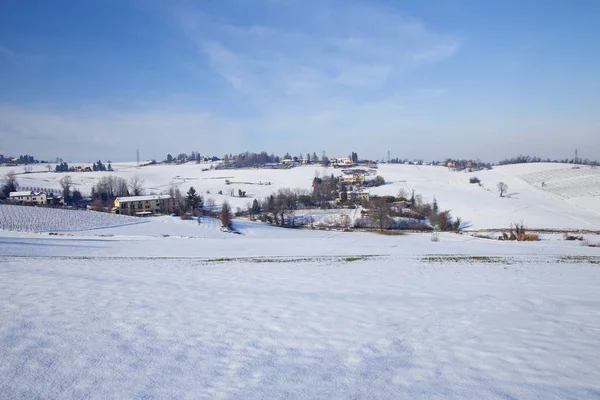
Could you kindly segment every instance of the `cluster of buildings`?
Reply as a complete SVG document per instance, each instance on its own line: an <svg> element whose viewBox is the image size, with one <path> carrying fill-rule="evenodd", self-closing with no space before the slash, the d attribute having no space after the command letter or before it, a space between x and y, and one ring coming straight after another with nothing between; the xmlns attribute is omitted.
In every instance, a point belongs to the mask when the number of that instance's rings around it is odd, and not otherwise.
<svg viewBox="0 0 600 400"><path fill-rule="evenodd" d="M156 214L162 214L170 212L174 209L174 199L169 195L149 195L147 196L135 196L119 197L114 200L114 206L111 210L111 213L133 216L148 216ZM9 201L14 204L34 206L65 206L64 197L53 193L26 191L19 191L17 192L10 192L9 197Z"/></svg>
<svg viewBox="0 0 600 400"><path fill-rule="evenodd" d="M64 206L64 199L62 196L51 193L40 192L26 191L20 191L16 192L9 192L9 200L17 204L26 205L51 206Z"/></svg>
<svg viewBox="0 0 600 400"><path fill-rule="evenodd" d="M364 200L369 200L370 195L369 191L362 188L366 181L365 175L361 174L357 174L353 175L344 175L339 178L339 182L348 185L348 189L346 193L347 200L351 202L360 202ZM342 201L342 195L341 190L336 199L337 203Z"/></svg>

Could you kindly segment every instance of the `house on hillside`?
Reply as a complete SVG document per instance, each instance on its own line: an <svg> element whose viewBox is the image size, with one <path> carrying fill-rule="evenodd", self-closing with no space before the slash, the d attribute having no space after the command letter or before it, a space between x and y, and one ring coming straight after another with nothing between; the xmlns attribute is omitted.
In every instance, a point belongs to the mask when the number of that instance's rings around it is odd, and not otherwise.
<svg viewBox="0 0 600 400"><path fill-rule="evenodd" d="M53 193L47 193L46 196L46 205L55 207L58 206L64 206L65 204L63 196L57 195Z"/></svg>
<svg viewBox="0 0 600 400"><path fill-rule="evenodd" d="M350 176L345 176L341 177L341 182L348 184L363 184L365 181L365 176L363 175L352 175Z"/></svg>
<svg viewBox="0 0 600 400"><path fill-rule="evenodd" d="M46 205L51 206L64 206L64 200L63 196L57 195L53 193L38 192L28 191L22 191L20 192L11 192L9 195L9 199L18 204L27 205L35 205L42 206Z"/></svg>
<svg viewBox="0 0 600 400"><path fill-rule="evenodd" d="M10 200L11 200L19 204L36 205L46 205L46 194L42 192L24 191L19 192L10 192L9 196Z"/></svg>
<svg viewBox="0 0 600 400"><path fill-rule="evenodd" d="M345 166L349 166L353 164L352 160L349 158L332 158L330 161L331 165L334 167Z"/></svg>
<svg viewBox="0 0 600 400"><path fill-rule="evenodd" d="M174 207L174 199L169 195L150 195L146 196L135 196L119 197L115 199L113 209L110 211L115 214L120 214L134 216L144 216L162 213L163 214L171 211Z"/></svg>
<svg viewBox="0 0 600 400"><path fill-rule="evenodd" d="M348 191L347 193L347 197L348 201L355 203L358 203L363 201L364 200L369 200L370 196L369 192L367 191ZM342 200L341 192L339 193L336 199L337 202L341 202Z"/></svg>

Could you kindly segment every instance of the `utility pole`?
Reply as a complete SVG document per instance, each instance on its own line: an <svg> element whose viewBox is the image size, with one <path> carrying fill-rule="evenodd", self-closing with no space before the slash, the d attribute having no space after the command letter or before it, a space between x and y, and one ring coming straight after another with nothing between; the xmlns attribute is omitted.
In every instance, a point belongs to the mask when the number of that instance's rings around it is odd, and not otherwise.
<svg viewBox="0 0 600 400"><path fill-rule="evenodd" d="M141 165L140 164L140 161L139 150L137 150L137 158L136 156L137 162L137 166Z"/></svg>

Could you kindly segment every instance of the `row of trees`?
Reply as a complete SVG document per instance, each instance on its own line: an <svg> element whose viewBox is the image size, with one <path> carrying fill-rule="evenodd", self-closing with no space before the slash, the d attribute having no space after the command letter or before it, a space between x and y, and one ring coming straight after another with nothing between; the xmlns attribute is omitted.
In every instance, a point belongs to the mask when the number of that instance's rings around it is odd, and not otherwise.
<svg viewBox="0 0 600 400"><path fill-rule="evenodd" d="M542 162L553 163L563 163L578 164L583 165L596 166L600 165L598 161L594 160L577 158L551 159L549 158L543 159L540 157L525 155L518 155L520 156L505 159L498 162L498 165L520 164L523 163L538 163Z"/></svg>
<svg viewBox="0 0 600 400"><path fill-rule="evenodd" d="M174 157L169 153L164 161L166 163L183 163L192 161L198 164L203 160L206 161L216 161L219 159L216 157L206 157L202 158L199 152L193 150L190 155L185 153L181 153Z"/></svg>
<svg viewBox="0 0 600 400"><path fill-rule="evenodd" d="M101 177L100 179L92 189L91 194L91 198L94 203L94 208L106 207L110 207L117 197L134 196L140 196L145 194L144 181L136 175L128 180L120 177L110 175ZM72 182L69 178L64 182L62 182L66 177L61 180L61 185L63 188L63 194L68 193Z"/></svg>
<svg viewBox="0 0 600 400"><path fill-rule="evenodd" d="M5 157L4 155L0 155L0 164L33 164L41 162L37 160L32 156L30 155L21 155L18 157L9 157L11 156Z"/></svg>
<svg viewBox="0 0 600 400"><path fill-rule="evenodd" d="M109 161L107 166L100 161L93 163L89 170L94 171L113 171L112 165ZM68 162L62 162L57 164L55 168L55 172L62 172L60 173L69 172L76 172L76 167L69 167Z"/></svg>

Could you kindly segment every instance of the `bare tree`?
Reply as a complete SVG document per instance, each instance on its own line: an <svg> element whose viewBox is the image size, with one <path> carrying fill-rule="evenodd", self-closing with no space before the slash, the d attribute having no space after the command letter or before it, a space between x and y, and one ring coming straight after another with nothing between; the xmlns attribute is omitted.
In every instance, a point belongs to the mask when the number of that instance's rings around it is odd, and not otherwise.
<svg viewBox="0 0 600 400"><path fill-rule="evenodd" d="M229 204L225 201L222 206L221 212L220 215L220 220L223 227L231 227L232 223L231 206L230 208Z"/></svg>
<svg viewBox="0 0 600 400"><path fill-rule="evenodd" d="M145 190L143 186L144 182L141 178L137 176L134 176L130 178L129 183L129 192L130 192L132 196L140 196L144 194Z"/></svg>
<svg viewBox="0 0 600 400"><path fill-rule="evenodd" d="M279 212L282 226L286 224L286 216L288 221L293 221L293 216L296 208L297 198L295 192L287 188L279 189L279 190L275 198L275 202L278 213Z"/></svg>
<svg viewBox="0 0 600 400"><path fill-rule="evenodd" d="M6 198L7 197L9 196L10 192L14 192L18 190L19 186L16 177L17 174L13 171L9 171L4 177L4 181L2 187L2 192Z"/></svg>
<svg viewBox="0 0 600 400"><path fill-rule="evenodd" d="M62 194L65 202L68 202L71 196L71 188L73 184L73 180L72 179L69 175L65 175L64 177L60 179L60 183L62 190Z"/></svg>
<svg viewBox="0 0 600 400"><path fill-rule="evenodd" d="M501 181L502 182L498 182L497 187L500 197L503 197L506 192L507 192L508 188L507 184Z"/></svg>
<svg viewBox="0 0 600 400"><path fill-rule="evenodd" d="M215 210L214 209L216 205L214 199L210 198L208 198L205 202L205 209L209 211Z"/></svg>
<svg viewBox="0 0 600 400"><path fill-rule="evenodd" d="M170 196L173 200L173 208L171 212L177 211L178 212L184 209L185 205L185 199L184 199L180 190L178 186L174 184L172 184L169 189L169 194Z"/></svg>
<svg viewBox="0 0 600 400"><path fill-rule="evenodd" d="M390 211L391 207L384 197L377 197L369 200L369 213L368 213L370 221L375 225L382 231L389 227L391 220L390 215Z"/></svg>

